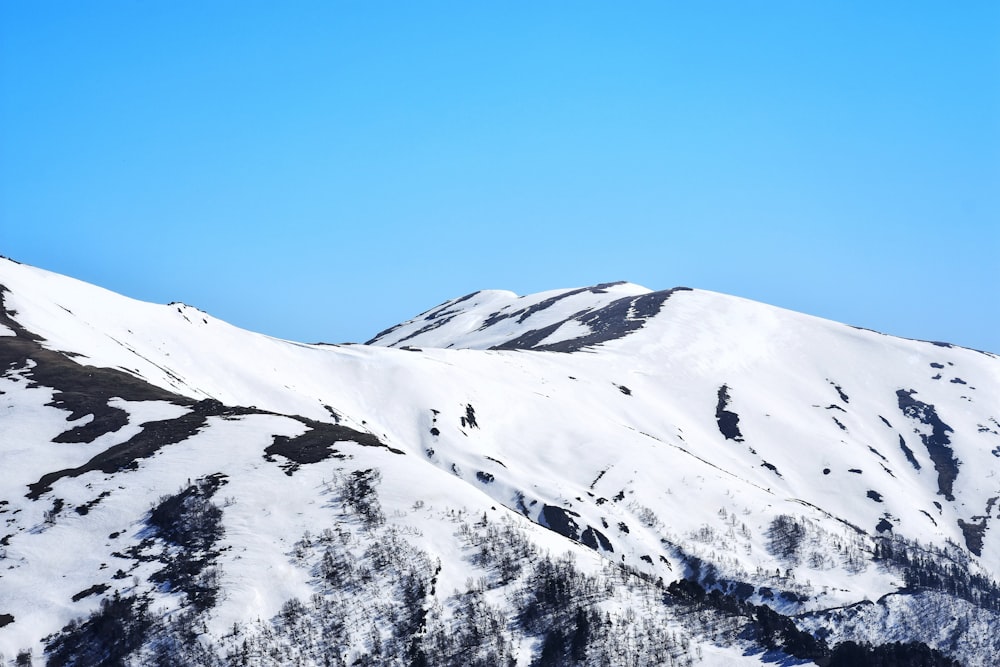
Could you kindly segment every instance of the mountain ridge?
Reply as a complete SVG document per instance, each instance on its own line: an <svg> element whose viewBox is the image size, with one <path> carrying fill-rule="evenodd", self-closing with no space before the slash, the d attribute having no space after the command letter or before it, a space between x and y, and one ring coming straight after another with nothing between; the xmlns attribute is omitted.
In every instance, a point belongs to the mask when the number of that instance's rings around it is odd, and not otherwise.
<svg viewBox="0 0 1000 667"><path fill-rule="evenodd" d="M759 664L771 650L823 663L852 642L919 644L977 665L994 647L1000 538L994 528L1000 491L992 476L1000 450L1000 365L995 355L891 337L725 295L685 289L654 292L622 282L524 297L478 292L440 305L373 338L382 345L304 345L241 331L188 306L143 304L48 272L0 260L1 401L14 429L0 438L8 478L0 486L0 516L5 522L0 593L0 650L7 655L25 648L52 664L78 664L105 608L141 611L151 620L123 659L151 665L158 651L191 630L181 620L201 618L192 664L239 664L240 642L313 664L319 654L290 642L293 625L308 634L334 616L333 601L375 604L374 625L340 616L336 645L343 659L405 664L435 655L446 665L456 624L502 619L497 642L476 644L473 654L533 665L555 652L573 664L590 664L629 636L660 637L675 664ZM570 619L538 598L537 578L553 575L613 593L562 599ZM382 563L388 574L331 588L326 557L355 573ZM203 527L217 548L173 524L177 516ZM629 626L627 609L614 596L643 608L647 625ZM602 340L584 343L609 317L624 325ZM375 544L387 539L413 558L380 556ZM81 567L69 568L59 543L87 555ZM398 601L413 598L421 615L406 622ZM591 613L608 613L609 624L591 638ZM179 574L155 548L189 563ZM939 636L943 627L962 635L962 648ZM351 537L315 540L318 527ZM508 560L510 551L530 555L517 570ZM684 636L689 645L663 640L660 631ZM647 310L632 307L646 295L657 295ZM462 605L482 600L484 617ZM561 565L558 554L573 554L575 565ZM889 631L903 619L911 634ZM961 611L965 629L946 619ZM683 621L693 609L704 624ZM536 349L569 341L571 349ZM255 664L283 664L262 656Z"/></svg>

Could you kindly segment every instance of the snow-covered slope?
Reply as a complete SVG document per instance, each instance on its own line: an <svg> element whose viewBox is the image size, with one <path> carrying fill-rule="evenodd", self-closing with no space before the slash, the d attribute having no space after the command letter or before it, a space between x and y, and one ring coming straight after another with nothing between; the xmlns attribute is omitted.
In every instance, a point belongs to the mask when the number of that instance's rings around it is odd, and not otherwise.
<svg viewBox="0 0 1000 667"><path fill-rule="evenodd" d="M786 654L820 662L850 653L850 641L923 643L868 652L938 650L967 664L988 664L998 650L1000 466L1000 360L993 354L887 336L720 294L683 288L658 292L621 282L521 297L505 292L480 292L453 300L376 336L369 345L302 345L240 330L189 306L144 304L40 269L0 260L0 617L0 654L54 664L277 664L369 663L379 664L754 664Z"/></svg>

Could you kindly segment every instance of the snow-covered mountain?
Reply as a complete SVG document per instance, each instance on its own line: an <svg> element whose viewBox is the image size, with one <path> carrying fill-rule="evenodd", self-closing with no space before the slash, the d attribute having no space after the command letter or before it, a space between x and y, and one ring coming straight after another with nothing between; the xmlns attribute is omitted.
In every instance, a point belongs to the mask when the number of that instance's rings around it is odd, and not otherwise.
<svg viewBox="0 0 1000 667"><path fill-rule="evenodd" d="M0 664L253 665L299 664L474 665L716 665L769 663L993 665L1000 652L1000 506L1000 359L994 354L888 336L720 294L684 288L656 292L624 282L520 297L507 292L478 292L443 304L360 345L304 345L241 330L189 306L145 304L66 277L2 259L0 269Z"/></svg>

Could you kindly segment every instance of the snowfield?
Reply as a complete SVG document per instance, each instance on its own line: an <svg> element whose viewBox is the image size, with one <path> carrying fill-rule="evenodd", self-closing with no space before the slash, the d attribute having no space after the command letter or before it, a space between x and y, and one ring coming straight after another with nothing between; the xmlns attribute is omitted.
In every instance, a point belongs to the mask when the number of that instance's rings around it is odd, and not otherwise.
<svg viewBox="0 0 1000 667"><path fill-rule="evenodd" d="M241 330L190 306L141 303L66 277L0 258L0 664L393 664L535 664L708 665L773 663L863 664L877 654L988 666L999 653L1000 360L995 354L883 335L729 296L684 288L658 292L623 282L521 297L502 291L478 292L447 302L360 345L304 345Z"/></svg>

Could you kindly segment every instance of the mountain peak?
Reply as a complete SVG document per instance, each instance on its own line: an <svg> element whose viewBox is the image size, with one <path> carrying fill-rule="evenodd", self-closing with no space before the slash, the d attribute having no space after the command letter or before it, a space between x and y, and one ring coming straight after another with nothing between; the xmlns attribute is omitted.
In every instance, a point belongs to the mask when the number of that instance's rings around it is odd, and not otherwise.
<svg viewBox="0 0 1000 667"><path fill-rule="evenodd" d="M611 282L580 288L553 290L525 296L503 291L479 291L446 302L407 321L379 333L366 344L395 347L417 347L574 352L626 336L639 329L660 311L665 301L675 292L689 289L684 287L654 292L642 286L625 282Z"/></svg>

